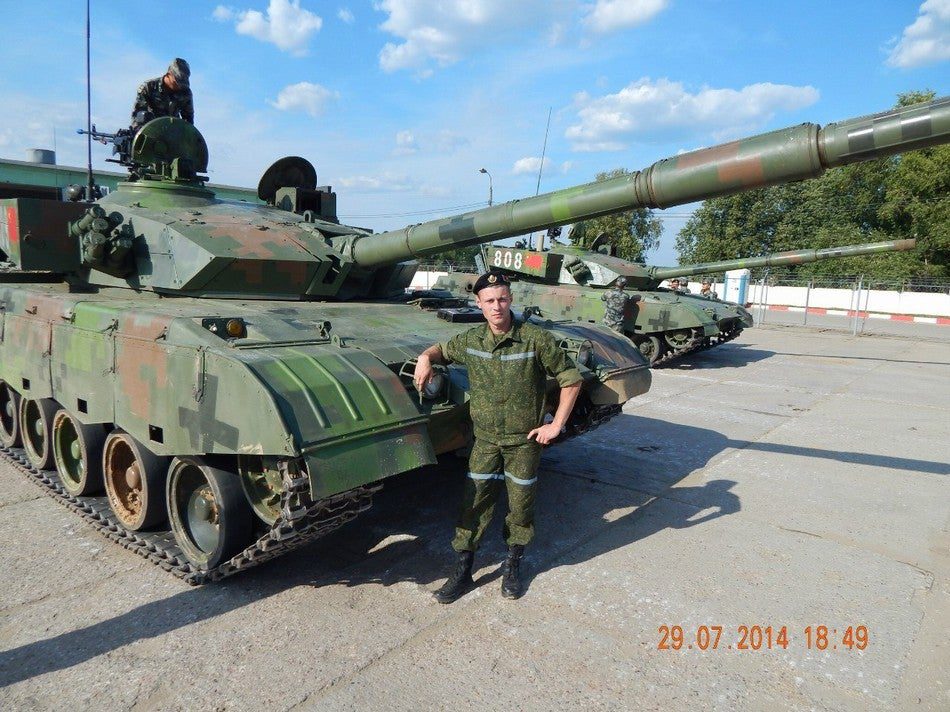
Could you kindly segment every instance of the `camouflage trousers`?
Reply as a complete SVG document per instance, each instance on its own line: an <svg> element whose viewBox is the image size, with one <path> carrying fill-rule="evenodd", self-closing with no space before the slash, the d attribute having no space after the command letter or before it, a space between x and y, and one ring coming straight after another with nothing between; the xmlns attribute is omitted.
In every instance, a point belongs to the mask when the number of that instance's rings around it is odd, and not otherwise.
<svg viewBox="0 0 950 712"><path fill-rule="evenodd" d="M516 445L500 445L481 439L476 439L469 461L469 471L464 490L463 503L452 545L456 551L475 551L491 520L504 482L507 491L509 511L504 522L504 537L507 545L527 545L534 536L534 510L537 473L542 447L533 439Z"/></svg>

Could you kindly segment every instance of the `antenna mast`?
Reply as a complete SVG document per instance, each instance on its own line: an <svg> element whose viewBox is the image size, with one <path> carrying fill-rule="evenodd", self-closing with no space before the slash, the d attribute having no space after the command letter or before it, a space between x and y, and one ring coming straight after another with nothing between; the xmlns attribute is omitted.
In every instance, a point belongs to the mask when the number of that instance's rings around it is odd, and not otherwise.
<svg viewBox="0 0 950 712"><path fill-rule="evenodd" d="M91 91L90 50L91 35L90 28L90 6L91 0L87 0L86 15L86 57L87 91L87 180L86 199L88 203L94 201L94 182L92 164L92 158Z"/></svg>
<svg viewBox="0 0 950 712"><path fill-rule="evenodd" d="M542 174L546 150L546 145L548 138L550 123L553 107L549 107L549 112L543 144L539 168L536 190L536 196L539 195ZM539 251L543 249L544 235L542 232L540 239L540 244L538 247ZM529 237L529 242L528 249L532 249L531 240ZM533 232L531 237L533 238Z"/></svg>

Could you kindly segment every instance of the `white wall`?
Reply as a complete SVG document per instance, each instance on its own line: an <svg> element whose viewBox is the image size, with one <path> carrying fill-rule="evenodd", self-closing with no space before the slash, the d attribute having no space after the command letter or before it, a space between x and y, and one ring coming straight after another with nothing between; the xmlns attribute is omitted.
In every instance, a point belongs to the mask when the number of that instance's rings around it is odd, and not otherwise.
<svg viewBox="0 0 950 712"><path fill-rule="evenodd" d="M856 303L856 290L847 289L813 288L808 295L808 307L841 310L857 309L874 313L940 317L950 316L950 294L944 293L905 292L886 290L862 290L860 294L860 304ZM766 286L765 291L765 303L770 306L776 305L781 306L805 307L807 287ZM761 302L759 284L752 284L750 288L750 301L757 304Z"/></svg>

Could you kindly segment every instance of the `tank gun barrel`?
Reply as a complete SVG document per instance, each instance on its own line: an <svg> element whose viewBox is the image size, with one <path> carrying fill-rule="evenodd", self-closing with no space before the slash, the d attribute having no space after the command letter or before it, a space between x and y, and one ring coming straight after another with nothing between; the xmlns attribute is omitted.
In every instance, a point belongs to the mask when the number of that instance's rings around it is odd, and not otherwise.
<svg viewBox="0 0 950 712"><path fill-rule="evenodd" d="M660 280L683 276L717 273L735 269L803 264L822 260L880 253L911 250L916 246L916 239L904 239L900 240L818 249L798 250L776 253L766 256L689 265L667 268L653 268L650 273L653 278Z"/></svg>
<svg viewBox="0 0 950 712"><path fill-rule="evenodd" d="M362 266L371 267L439 253L448 249L482 243L637 208L663 208L762 187L820 176L826 169L950 142L950 96L933 101L821 126L807 123L660 160L643 170L606 181L595 182L377 234L348 236L338 246Z"/></svg>

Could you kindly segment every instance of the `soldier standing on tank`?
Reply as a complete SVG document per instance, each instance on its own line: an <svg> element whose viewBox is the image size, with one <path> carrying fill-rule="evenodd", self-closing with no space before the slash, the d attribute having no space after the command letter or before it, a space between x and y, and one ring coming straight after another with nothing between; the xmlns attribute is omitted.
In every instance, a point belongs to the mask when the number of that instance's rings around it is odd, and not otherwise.
<svg viewBox="0 0 950 712"><path fill-rule="evenodd" d="M558 437L567 422L581 387L581 376L571 359L557 344L550 333L531 324L515 320L512 316L510 282L503 273L489 272L479 276L474 285L475 300L487 322L427 349L419 358L413 378L417 388L423 388L433 376L432 363L456 362L467 366L471 390L470 411L476 439L469 460L469 472L452 546L458 555L456 569L434 596L441 603L452 603L473 587L472 571L474 554L489 524L504 481L510 508L504 524L504 537L509 548L502 580L502 596L511 599L519 598L525 589L519 571L524 548L533 539L535 491L542 447ZM556 378L560 386L558 405L551 423L544 424L546 381L549 376Z"/></svg>
<svg viewBox="0 0 950 712"><path fill-rule="evenodd" d="M132 112L132 125L135 129L155 118L167 116L182 119L194 125L194 116L193 97L190 88L190 67L184 59L174 58L163 76L143 82L139 87Z"/></svg>
<svg viewBox="0 0 950 712"><path fill-rule="evenodd" d="M606 326L622 334L624 333L623 326L627 308L627 304L631 300L631 296L624 291L626 284L626 278L621 276L614 282L614 288L603 294L601 298L605 303L605 308L603 322Z"/></svg>

